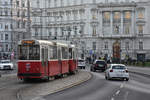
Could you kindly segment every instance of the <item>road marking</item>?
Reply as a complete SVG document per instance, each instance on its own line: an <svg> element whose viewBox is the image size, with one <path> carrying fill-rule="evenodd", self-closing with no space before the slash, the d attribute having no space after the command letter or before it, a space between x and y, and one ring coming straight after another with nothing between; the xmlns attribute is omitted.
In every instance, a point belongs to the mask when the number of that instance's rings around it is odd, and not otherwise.
<svg viewBox="0 0 150 100"><path fill-rule="evenodd" d="M114 100L113 96L111 99L112 100Z"/></svg>
<svg viewBox="0 0 150 100"><path fill-rule="evenodd" d="M31 100L46 100L44 98L40 97L36 97Z"/></svg>
<svg viewBox="0 0 150 100"><path fill-rule="evenodd" d="M124 84L122 84L121 83L120 88L123 88L124 86Z"/></svg>
<svg viewBox="0 0 150 100"><path fill-rule="evenodd" d="M119 90L114 94L118 95L120 92L120 90Z"/></svg>

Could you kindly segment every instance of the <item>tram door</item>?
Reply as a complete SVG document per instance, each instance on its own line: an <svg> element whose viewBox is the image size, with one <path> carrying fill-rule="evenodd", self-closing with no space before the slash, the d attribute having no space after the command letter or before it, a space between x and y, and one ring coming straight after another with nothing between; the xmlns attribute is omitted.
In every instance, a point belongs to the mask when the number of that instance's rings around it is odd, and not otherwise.
<svg viewBox="0 0 150 100"><path fill-rule="evenodd" d="M61 47L58 47L58 60L59 72L60 74L62 71L62 62L61 51Z"/></svg>
<svg viewBox="0 0 150 100"><path fill-rule="evenodd" d="M42 64L44 75L44 76L48 76L48 48L42 48Z"/></svg>

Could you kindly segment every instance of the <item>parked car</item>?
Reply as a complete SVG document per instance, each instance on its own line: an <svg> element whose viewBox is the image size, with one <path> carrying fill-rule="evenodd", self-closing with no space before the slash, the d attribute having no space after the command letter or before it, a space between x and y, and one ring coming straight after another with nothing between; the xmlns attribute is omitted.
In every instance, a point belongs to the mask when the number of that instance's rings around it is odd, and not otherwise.
<svg viewBox="0 0 150 100"><path fill-rule="evenodd" d="M0 63L0 69L13 69L14 68L13 63L9 60L1 60Z"/></svg>
<svg viewBox="0 0 150 100"><path fill-rule="evenodd" d="M129 74L128 70L126 66L122 64L110 64L105 73L105 78L106 80L113 79L124 79L122 80L126 79L127 82L129 79Z"/></svg>
<svg viewBox="0 0 150 100"><path fill-rule="evenodd" d="M78 59L78 67L82 69L85 69L86 64L84 59Z"/></svg>
<svg viewBox="0 0 150 100"><path fill-rule="evenodd" d="M105 71L107 67L107 62L106 64L105 60L95 60L91 67L91 71L94 71L95 72L96 70L100 70L104 72Z"/></svg>

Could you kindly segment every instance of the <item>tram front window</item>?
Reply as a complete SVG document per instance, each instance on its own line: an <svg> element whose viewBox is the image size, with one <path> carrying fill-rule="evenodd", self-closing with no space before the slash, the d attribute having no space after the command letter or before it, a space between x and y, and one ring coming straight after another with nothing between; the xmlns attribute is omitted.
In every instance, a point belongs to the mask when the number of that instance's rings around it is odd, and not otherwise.
<svg viewBox="0 0 150 100"><path fill-rule="evenodd" d="M32 46L34 45L31 46L21 45L19 47L19 60L40 60L40 46L36 45Z"/></svg>

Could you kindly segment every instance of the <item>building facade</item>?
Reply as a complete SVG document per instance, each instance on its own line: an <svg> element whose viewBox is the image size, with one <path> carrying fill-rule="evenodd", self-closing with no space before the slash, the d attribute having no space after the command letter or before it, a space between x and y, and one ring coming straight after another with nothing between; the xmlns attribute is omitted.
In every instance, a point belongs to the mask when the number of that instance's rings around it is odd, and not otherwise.
<svg viewBox="0 0 150 100"><path fill-rule="evenodd" d="M13 15L12 13L13 25L13 31L12 29L13 33L12 39L13 47L13 51L15 54L16 59L18 54L17 48L18 40L19 42L22 38L23 39L27 38L28 33L29 35L28 28L28 0L12 0L13 2L12 7L13 5L12 10Z"/></svg>
<svg viewBox="0 0 150 100"><path fill-rule="evenodd" d="M12 21L13 21L11 16L12 12L12 8L11 10L12 6L12 2L11 0L7 1L9 0L0 0L0 59L5 59L9 58L12 50L12 42L11 44L12 40L12 28L13 24L12 26Z"/></svg>
<svg viewBox="0 0 150 100"><path fill-rule="evenodd" d="M121 59L125 59L126 57L130 57L131 59L140 60L145 59L150 59L150 27L149 29L150 23L150 0L136 0L132 1L128 0L32 0L31 3L32 12L31 13L32 19L31 17L32 23L32 36L37 39L58 40L63 40L70 41L77 45L79 52L79 56L83 57L96 55L95 56L99 57L112 57Z"/></svg>
<svg viewBox="0 0 150 100"><path fill-rule="evenodd" d="M0 0L0 59L9 59L11 58L11 54L14 54L14 52L16 57L17 55L17 45L18 41L24 38L27 33L27 0Z"/></svg>

